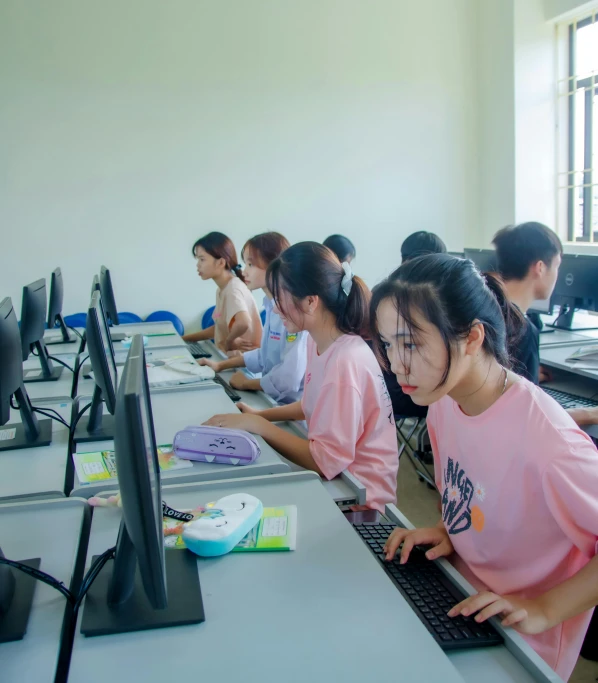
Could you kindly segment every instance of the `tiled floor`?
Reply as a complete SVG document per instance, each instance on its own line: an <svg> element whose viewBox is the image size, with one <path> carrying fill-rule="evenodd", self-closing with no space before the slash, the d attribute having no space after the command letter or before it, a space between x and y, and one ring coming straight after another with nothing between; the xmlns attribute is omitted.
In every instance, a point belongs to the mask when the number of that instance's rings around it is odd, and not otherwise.
<svg viewBox="0 0 598 683"><path fill-rule="evenodd" d="M439 498L436 492L429 489L426 484L419 481L407 456L403 454L399 471L397 500L399 508L415 526L433 526L439 521ZM593 683L598 680L598 662L591 662L580 658L569 683Z"/></svg>

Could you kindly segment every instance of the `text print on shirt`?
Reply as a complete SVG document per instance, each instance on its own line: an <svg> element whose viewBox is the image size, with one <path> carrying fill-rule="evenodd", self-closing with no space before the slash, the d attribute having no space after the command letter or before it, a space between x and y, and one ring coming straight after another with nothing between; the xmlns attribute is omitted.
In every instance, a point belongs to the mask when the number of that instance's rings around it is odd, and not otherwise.
<svg viewBox="0 0 598 683"><path fill-rule="evenodd" d="M485 523L483 510L476 504L471 505L474 495L479 502L483 502L485 498L485 490L482 484L478 483L474 486L470 478L466 475L465 470L449 456L448 462L443 474L444 488L442 495L442 514L444 522L449 534L455 535L466 531L473 527L476 532L482 532Z"/></svg>
<svg viewBox="0 0 598 683"><path fill-rule="evenodd" d="M394 414L393 410L391 397L386 384L383 374L379 374L378 377L381 383L382 389L383 387L382 396L386 409L388 409L388 417L390 424L394 424Z"/></svg>

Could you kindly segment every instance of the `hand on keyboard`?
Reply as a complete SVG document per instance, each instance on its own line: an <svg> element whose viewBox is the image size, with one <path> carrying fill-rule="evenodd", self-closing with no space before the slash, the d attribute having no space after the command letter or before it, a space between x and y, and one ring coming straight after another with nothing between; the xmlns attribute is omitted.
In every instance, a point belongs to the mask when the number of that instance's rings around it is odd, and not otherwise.
<svg viewBox="0 0 598 683"><path fill-rule="evenodd" d="M454 618L460 615L468 617L478 614L475 618L477 623L482 623L494 616L499 616L504 627L512 627L520 633L531 635L542 633L552 626L548 617L538 601L523 598L516 596L502 596L486 591L470 597L458 604L447 613L450 618Z"/></svg>
<svg viewBox="0 0 598 683"><path fill-rule="evenodd" d="M393 531L385 544L384 549L386 556L386 560L392 560L402 543L401 557L400 562L405 565L414 546L423 545L434 546L426 552L427 559L432 560L452 554L454 549L447 532L444 528L439 526L431 528L424 528L412 530L397 528Z"/></svg>
<svg viewBox="0 0 598 683"><path fill-rule="evenodd" d="M212 369L216 373L220 372L220 364L218 361L214 361L206 358L200 358L196 361L199 366L206 366Z"/></svg>

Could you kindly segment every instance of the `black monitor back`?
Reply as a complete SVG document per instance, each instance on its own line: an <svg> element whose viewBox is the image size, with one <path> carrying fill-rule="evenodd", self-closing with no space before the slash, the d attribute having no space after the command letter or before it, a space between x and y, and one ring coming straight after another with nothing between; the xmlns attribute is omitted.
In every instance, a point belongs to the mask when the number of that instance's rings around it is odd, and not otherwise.
<svg viewBox="0 0 598 683"><path fill-rule="evenodd" d="M21 324L20 328L22 355L22 361L26 361L31 352L31 348L35 343L43 341L46 318L46 306L47 304L45 279L41 279L23 287L23 293L21 315Z"/></svg>

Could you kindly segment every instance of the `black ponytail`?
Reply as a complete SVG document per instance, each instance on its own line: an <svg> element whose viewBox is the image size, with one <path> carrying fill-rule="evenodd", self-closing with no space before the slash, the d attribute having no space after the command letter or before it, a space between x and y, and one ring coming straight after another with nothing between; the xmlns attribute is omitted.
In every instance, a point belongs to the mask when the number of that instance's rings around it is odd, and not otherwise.
<svg viewBox="0 0 598 683"><path fill-rule="evenodd" d="M288 292L296 302L308 296L318 296L327 310L335 317L337 327L342 333L367 336L369 332L369 307L370 293L362 279L356 276L352 277L350 291L347 295L341 285L346 273L334 253L328 248L316 242L301 242L290 247L269 265L266 276L266 284L280 309L280 295L283 290Z"/></svg>
<svg viewBox="0 0 598 683"><path fill-rule="evenodd" d="M415 320L415 314L419 314L438 329L446 347L448 360L444 374L438 386L444 385L450 373L453 348L457 343L468 336L474 324L481 323L485 331L483 350L505 367L511 367L507 345L517 338L523 328L523 318L516 308L508 302L500 280L493 274L482 275L470 260L455 258L447 254L434 254L416 258L404 264L374 289L370 306L370 319L375 352L379 359L385 362L385 354L379 336L376 312L382 301L390 299L415 341L422 333Z"/></svg>

